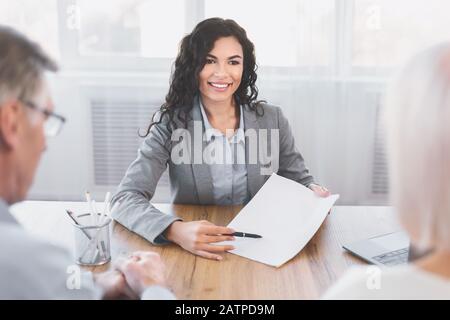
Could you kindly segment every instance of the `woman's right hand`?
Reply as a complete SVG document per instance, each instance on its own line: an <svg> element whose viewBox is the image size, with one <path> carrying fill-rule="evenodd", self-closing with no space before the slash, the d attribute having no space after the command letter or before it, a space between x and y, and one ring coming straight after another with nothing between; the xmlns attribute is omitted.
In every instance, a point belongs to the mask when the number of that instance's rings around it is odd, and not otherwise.
<svg viewBox="0 0 450 320"><path fill-rule="evenodd" d="M225 241L234 240L234 237L230 235L235 232L233 229L225 227L217 226L207 221L198 221L188 222L176 221L167 229L165 235L167 239L179 245L186 250L202 257L215 260L223 260L222 256L218 254L235 249L234 247L229 245L214 245L213 243Z"/></svg>

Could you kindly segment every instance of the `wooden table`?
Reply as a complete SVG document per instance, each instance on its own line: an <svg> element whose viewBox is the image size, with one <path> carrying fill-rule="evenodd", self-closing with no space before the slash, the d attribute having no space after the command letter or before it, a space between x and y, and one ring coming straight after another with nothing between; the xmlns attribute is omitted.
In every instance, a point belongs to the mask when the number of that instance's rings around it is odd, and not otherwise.
<svg viewBox="0 0 450 320"><path fill-rule="evenodd" d="M333 208L331 214L307 246L294 258L278 269L228 253L224 254L224 261L214 261L195 256L175 245L155 246L117 223L113 225L112 239L113 257L120 253L138 250L152 250L160 253L167 266L168 285L179 299L318 299L351 265L364 263L342 250L342 244L385 233L396 231L400 229L392 209L388 207L338 206ZM57 231L57 239L68 244L72 234L63 229L71 226L62 212L63 208L73 208L81 204L74 203L27 202L13 210L18 219L30 230L41 235ZM219 225L227 225L242 207L197 206L179 205L160 205L156 206L167 213L175 214L186 220L207 220ZM106 267L97 267L94 272L104 271ZM45 219L35 219L39 213ZM36 228L36 221L43 221L43 222ZM24 213L34 207L33 213ZM39 208L45 205L45 210ZM48 217L53 215L53 219Z"/></svg>

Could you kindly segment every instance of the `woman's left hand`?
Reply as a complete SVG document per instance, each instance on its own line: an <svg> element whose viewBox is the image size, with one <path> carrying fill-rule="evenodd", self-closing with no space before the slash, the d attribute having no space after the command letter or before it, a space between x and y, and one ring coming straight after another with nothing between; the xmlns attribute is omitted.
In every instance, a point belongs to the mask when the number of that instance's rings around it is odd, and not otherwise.
<svg viewBox="0 0 450 320"><path fill-rule="evenodd" d="M330 191L326 188L319 185L314 184L310 184L309 187L314 193L320 197L327 197L331 195Z"/></svg>

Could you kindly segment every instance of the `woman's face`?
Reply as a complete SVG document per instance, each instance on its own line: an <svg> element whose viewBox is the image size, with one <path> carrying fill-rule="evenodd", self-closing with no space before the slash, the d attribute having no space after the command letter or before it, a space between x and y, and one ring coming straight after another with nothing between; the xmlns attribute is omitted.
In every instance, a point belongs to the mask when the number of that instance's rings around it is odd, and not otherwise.
<svg viewBox="0 0 450 320"><path fill-rule="evenodd" d="M233 95L239 87L241 82L243 71L243 48L234 36L220 38L216 41L212 50L207 56L205 65L199 75L199 87L203 103L231 102Z"/></svg>

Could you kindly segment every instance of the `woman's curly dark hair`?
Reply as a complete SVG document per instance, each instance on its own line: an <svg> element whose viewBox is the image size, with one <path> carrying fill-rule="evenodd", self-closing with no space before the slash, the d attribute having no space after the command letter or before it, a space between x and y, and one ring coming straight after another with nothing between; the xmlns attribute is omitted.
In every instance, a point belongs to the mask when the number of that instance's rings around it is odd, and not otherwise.
<svg viewBox="0 0 450 320"><path fill-rule="evenodd" d="M153 125L161 123L164 115L169 115L169 121L166 125L174 124L174 114L178 109L177 118L187 127L188 120L191 120L189 114L193 107L195 98L199 93L199 75L206 63L207 56L213 48L215 43L219 38L232 36L236 38L242 47L244 58L242 79L239 87L234 94L236 105L246 105L253 111L259 115L263 115L263 109L259 107L262 101L257 101L258 91L256 84L257 76L256 72L257 68L254 46L247 36L246 31L233 20L229 19L215 18L210 18L199 23L195 28L192 33L185 36L181 42L179 52L174 65L169 91L166 97L165 102L153 116L152 121L144 137L148 136ZM159 112L160 117L156 117Z"/></svg>

